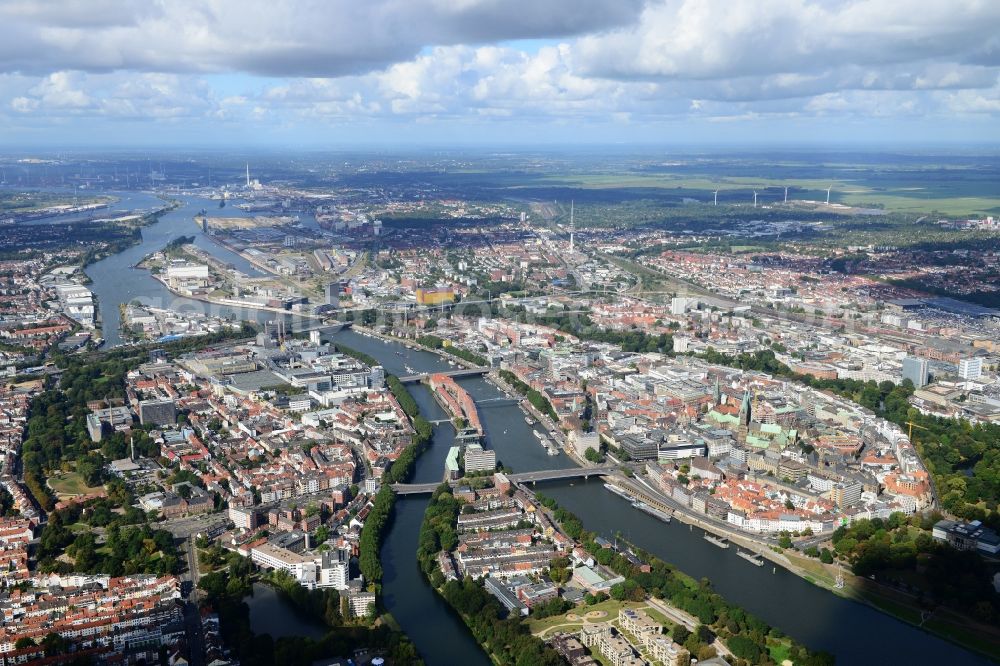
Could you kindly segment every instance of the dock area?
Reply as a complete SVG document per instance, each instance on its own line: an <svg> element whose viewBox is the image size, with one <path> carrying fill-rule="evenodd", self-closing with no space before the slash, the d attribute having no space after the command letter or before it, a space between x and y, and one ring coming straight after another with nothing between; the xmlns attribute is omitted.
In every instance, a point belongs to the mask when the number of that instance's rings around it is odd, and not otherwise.
<svg viewBox="0 0 1000 666"><path fill-rule="evenodd" d="M703 536L705 540L720 548L727 549L731 546L728 539L723 537L718 537L714 535L710 534L706 532Z"/></svg>
<svg viewBox="0 0 1000 666"><path fill-rule="evenodd" d="M749 551L737 550L737 555L755 565L759 567L763 566L764 562L763 557L759 554L753 553Z"/></svg>

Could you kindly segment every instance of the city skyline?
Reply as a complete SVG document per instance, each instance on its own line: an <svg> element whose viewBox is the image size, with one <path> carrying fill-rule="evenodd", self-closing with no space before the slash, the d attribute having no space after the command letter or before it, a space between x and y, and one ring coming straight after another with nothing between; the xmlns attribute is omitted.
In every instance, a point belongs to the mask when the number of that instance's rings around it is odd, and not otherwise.
<svg viewBox="0 0 1000 666"><path fill-rule="evenodd" d="M346 3L279 2L248 7L222 1L198 7L190 3L151 4L108 1L93 3L7 3L0 7L0 94L1 141L10 146L187 146L212 145L329 147L369 144L531 144L700 143L742 146L835 143L997 143L1000 106L1000 46L990 30L1000 21L1000 6L969 1L959 7L879 1L836 3L789 1L739 3L651 1L563 3L370 3L356 7Z"/></svg>

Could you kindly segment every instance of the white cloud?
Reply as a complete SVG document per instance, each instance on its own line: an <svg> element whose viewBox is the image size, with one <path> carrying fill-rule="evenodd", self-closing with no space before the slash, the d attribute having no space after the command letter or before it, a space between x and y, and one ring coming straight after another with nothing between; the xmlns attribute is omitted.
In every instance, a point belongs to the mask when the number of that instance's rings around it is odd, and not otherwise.
<svg viewBox="0 0 1000 666"><path fill-rule="evenodd" d="M1000 39L993 34L1000 23L1000 2L905 0L753 0L551 0L283 0L64 0L42 3L14 0L0 3L0 99L10 100L0 114L35 123L92 117L162 122L247 123L268 127L416 122L557 124L596 123L637 126L664 121L751 123L766 119L837 118L932 118L952 124L965 118L994 119L1000 112ZM527 49L509 40L541 38Z"/></svg>
<svg viewBox="0 0 1000 666"><path fill-rule="evenodd" d="M80 76L76 74L67 72L57 72L46 77L29 91L38 101L40 106L57 109L82 109L91 106L91 98L80 87Z"/></svg>
<svg viewBox="0 0 1000 666"><path fill-rule="evenodd" d="M205 81L197 78L170 74L145 73L89 74L63 71L53 73L40 79L28 77L5 78L0 84L0 93L6 88L18 89L21 93L12 97L11 109L18 113L39 113L51 118L80 117L88 116L139 120L152 119L164 120L216 116L223 106ZM230 98L225 106L233 106L235 102Z"/></svg>
<svg viewBox="0 0 1000 666"><path fill-rule="evenodd" d="M581 38L578 45L582 68L591 74L619 78L661 77L691 80L798 73L816 73L846 65L880 67L929 59L948 59L957 63L972 59L980 45L994 38L996 26L1000 24L1000 3L971 0L953 0L949 2L888 0L827 3L805 0L762 0L736 3L725 0L653 0L645 7L640 19L633 25Z"/></svg>
<svg viewBox="0 0 1000 666"><path fill-rule="evenodd" d="M238 71L271 76L339 76L376 70L412 58L426 46L493 42L502 40L568 36L630 23L641 9L641 0L392 0L162 0L145 2L141 0L48 0L43 3L24 0L0 3L0 71L44 73L69 69L92 71L220 72Z"/></svg>
<svg viewBox="0 0 1000 666"><path fill-rule="evenodd" d="M38 106L38 100L20 96L13 99L10 105L13 110L18 113L32 113Z"/></svg>

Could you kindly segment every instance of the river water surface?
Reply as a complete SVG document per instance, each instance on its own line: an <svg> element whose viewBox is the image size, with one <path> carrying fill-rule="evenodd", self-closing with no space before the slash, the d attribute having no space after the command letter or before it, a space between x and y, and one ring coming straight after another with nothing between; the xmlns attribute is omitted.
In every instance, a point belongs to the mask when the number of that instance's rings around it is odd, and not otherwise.
<svg viewBox="0 0 1000 666"><path fill-rule="evenodd" d="M250 215L232 206L219 210L217 201L195 196L178 196L179 206L162 214L158 221L141 229L142 241L118 254L109 257L88 266L85 272L92 280L91 288L97 297L102 323L102 333L107 347L121 344L119 304L136 300L145 305L168 308L182 312L197 312L249 321L270 321L281 315L266 311L216 305L177 296L171 293L147 271L133 267L148 255L160 250L169 242L181 236L192 236L196 246L250 276L260 276L264 274L242 257L217 243L195 223L194 217L204 208L210 216L243 217ZM147 193L124 192L115 193L121 200L111 208L109 216L120 210L148 212L164 207L164 201ZM302 226L315 226L315 219L309 216Z"/></svg>
<svg viewBox="0 0 1000 666"><path fill-rule="evenodd" d="M708 578L719 593L812 649L834 653L838 664L988 664L992 662L864 605L838 597L781 568L755 566L736 555L735 549L721 549L704 540L702 531L677 521L667 524L632 507L630 503L604 489L600 479L539 483L537 489L580 517L588 529L609 537L619 534L695 578ZM424 579L415 562L419 522L428 499L408 495L397 502L397 517L382 548L386 608L394 615L429 664L488 663L474 642L455 635L456 620L448 607L442 603ZM575 464L564 455L549 457L526 425L522 411L483 377L458 380L479 403L489 446L497 451L497 458L517 472L567 467ZM404 363L421 372L447 367L435 355L345 330L336 334L335 338L382 361L390 373L406 374ZM430 482L443 478L444 460L454 432L449 424L436 425L434 444L418 461L414 482ZM410 385L423 413L436 420L445 416L424 386ZM445 647L439 637L446 632L449 638Z"/></svg>

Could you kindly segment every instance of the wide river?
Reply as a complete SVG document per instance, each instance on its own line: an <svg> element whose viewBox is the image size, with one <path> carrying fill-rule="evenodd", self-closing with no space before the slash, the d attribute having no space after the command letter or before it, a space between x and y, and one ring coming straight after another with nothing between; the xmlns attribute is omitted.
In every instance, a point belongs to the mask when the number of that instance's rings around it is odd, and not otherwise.
<svg viewBox="0 0 1000 666"><path fill-rule="evenodd" d="M734 549L722 550L703 540L701 531L675 521L668 525L631 507L629 503L604 490L600 480L540 483L539 489L579 516L587 528L607 536L618 533L696 578L708 577L718 592L809 647L834 653L839 664L989 664L988 660L859 603L842 599L780 568L772 573L772 566L756 567L736 556ZM428 498L412 495L398 500L395 518L382 548L384 603L430 666L491 663L460 621L426 583L415 561L419 527ZM245 271L251 267L204 236L191 219L203 207L215 214L238 215L233 207L217 213L217 203L188 196L182 206L143 230L143 243L88 267L105 322L104 335L109 344L118 344L118 304L137 298L144 302L205 309L205 304L172 296L146 272L130 266L179 235L194 235L198 246ZM549 457L532 434L519 408L484 378L460 380L480 405L488 445L497 451L498 459L517 472L572 466L567 456ZM391 374L408 375L407 365L421 372L449 368L437 355L344 330L335 335L335 339L377 358ZM443 478L444 460L455 434L449 423L435 426L433 444L418 460L413 481L430 482ZM446 417L424 386L411 388L424 414L432 420ZM120 208L153 209L159 201L145 194L123 193ZM268 320L273 314L213 307L211 311L253 320Z"/></svg>
<svg viewBox="0 0 1000 666"><path fill-rule="evenodd" d="M133 267L149 254L160 250L169 242L181 236L193 236L195 245L251 277L264 275L241 256L219 245L194 222L195 215L204 208L210 217L245 217L254 215L240 210L233 205L220 209L217 201L195 196L177 196L180 206L162 214L157 222L142 228L142 242L87 267L86 272L93 282L91 288L97 297L102 323L102 334L108 347L121 344L119 304L137 301L145 305L168 308L183 312L198 312L250 321L267 321L279 316L272 312L216 305L177 296L171 293L147 271ZM114 192L120 201L108 211L99 211L109 217L122 212L148 212L164 207L165 201L150 194L139 192ZM315 219L310 215L302 215L302 226L316 228ZM33 224L52 222L51 218L32 222Z"/></svg>
<svg viewBox="0 0 1000 666"><path fill-rule="evenodd" d="M734 549L722 550L702 539L703 532L676 521L667 524L632 507L630 503L605 490L599 478L585 481L539 483L537 488L580 517L588 529L609 537L617 533L696 578L708 578L719 593L811 648L835 654L838 664L989 664L988 660L864 605L834 595L781 568L757 567L737 556ZM490 663L480 649L427 584L415 562L419 523L428 499L409 495L398 500L396 518L383 547L385 603L430 665ZM519 472L570 466L574 463L564 455L549 457L525 424L522 411L484 378L459 380L479 403L489 445L504 464ZM391 373L407 373L403 363L421 372L447 367L436 355L346 330L335 334L335 339L379 359ZM436 427L433 444L417 462L414 482L430 482L443 478L444 460L455 433L448 423ZM445 416L423 385L410 389L426 415L436 420Z"/></svg>

